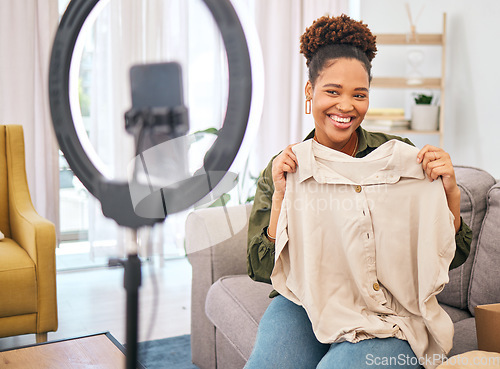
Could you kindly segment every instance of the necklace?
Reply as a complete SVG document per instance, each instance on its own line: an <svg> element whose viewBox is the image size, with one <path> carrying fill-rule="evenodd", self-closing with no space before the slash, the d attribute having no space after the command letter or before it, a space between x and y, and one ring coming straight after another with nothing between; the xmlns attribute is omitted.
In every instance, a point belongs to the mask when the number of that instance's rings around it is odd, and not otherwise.
<svg viewBox="0 0 500 369"><path fill-rule="evenodd" d="M355 132L356 138L356 140L353 152L349 155L353 157L354 157L357 152L358 145L359 143L359 139L357 134ZM313 138L315 141L319 143L318 138L317 140L316 133ZM342 148L341 150L338 151L342 151ZM346 143L345 147L347 145Z"/></svg>
<svg viewBox="0 0 500 369"><path fill-rule="evenodd" d="M354 149L351 155L349 155L354 157L357 152L358 145L359 141L357 133L356 136L356 141Z"/></svg>

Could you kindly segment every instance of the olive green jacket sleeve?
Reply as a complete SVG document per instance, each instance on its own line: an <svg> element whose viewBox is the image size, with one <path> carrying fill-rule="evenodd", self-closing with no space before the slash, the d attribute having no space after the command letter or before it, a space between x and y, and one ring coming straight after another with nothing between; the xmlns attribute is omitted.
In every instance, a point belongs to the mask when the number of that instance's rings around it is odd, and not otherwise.
<svg viewBox="0 0 500 369"><path fill-rule="evenodd" d="M272 177L272 159L268 165L262 172L258 180L254 202L249 220L247 252L247 267L249 276L254 280L262 282L271 283L270 277L274 267L275 249L274 243L267 238L266 233L269 224L274 187ZM461 225L455 237L456 245L456 252L449 269L453 269L463 264L469 255L472 238L472 231L461 218ZM392 138L399 139L413 145L409 140L393 136L379 134L375 134L362 130L363 137L363 146L356 156L360 157L364 156L383 143Z"/></svg>
<svg viewBox="0 0 500 369"><path fill-rule="evenodd" d="M272 179L272 159L269 164L261 174L258 180L254 203L250 215L248 233L247 261L248 273L251 278L257 281L271 283L270 276L274 267L275 247L274 243L267 238L266 233L269 224L274 187Z"/></svg>
<svg viewBox="0 0 500 369"><path fill-rule="evenodd" d="M455 255L450 266L450 270L458 267L464 263L467 259L469 255L472 239L472 231L469 226L465 223L461 216L461 224L459 229L455 236L456 248Z"/></svg>

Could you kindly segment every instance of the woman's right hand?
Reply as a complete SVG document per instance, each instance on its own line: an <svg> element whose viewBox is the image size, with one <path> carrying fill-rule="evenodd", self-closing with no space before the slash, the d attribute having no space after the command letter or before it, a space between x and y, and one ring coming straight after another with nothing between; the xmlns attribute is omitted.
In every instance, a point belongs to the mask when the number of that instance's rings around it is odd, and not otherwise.
<svg viewBox="0 0 500 369"><path fill-rule="evenodd" d="M274 186L274 195L277 196L283 197L285 192L286 184L286 172L295 172L297 167L297 159L295 155L292 150L292 148L295 144L290 145L277 156L274 158L272 165L272 175Z"/></svg>

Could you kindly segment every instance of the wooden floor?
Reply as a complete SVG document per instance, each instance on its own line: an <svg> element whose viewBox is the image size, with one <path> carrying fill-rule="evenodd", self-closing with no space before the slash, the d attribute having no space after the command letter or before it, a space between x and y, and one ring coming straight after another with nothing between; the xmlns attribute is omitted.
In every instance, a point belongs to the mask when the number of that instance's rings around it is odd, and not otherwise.
<svg viewBox="0 0 500 369"><path fill-rule="evenodd" d="M77 337L96 333L109 331L120 343L125 343L125 322L126 318L125 309L126 295L123 285L123 268L102 268L90 270L57 272L57 285L59 328L57 332L47 334L49 340L54 340ZM191 283L191 266L185 257L166 261L162 267L145 264L142 269L142 286L140 290L140 304L139 341L145 341L181 335L190 333L190 305ZM0 350L35 343L35 335L24 335L14 337L0 338Z"/></svg>

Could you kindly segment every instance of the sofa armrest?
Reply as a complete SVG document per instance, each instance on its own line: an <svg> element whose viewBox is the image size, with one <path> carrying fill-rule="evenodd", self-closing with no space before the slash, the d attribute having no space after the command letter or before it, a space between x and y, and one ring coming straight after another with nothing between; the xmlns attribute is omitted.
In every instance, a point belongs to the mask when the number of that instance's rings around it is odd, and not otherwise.
<svg viewBox="0 0 500 369"><path fill-rule="evenodd" d="M187 256L192 266L191 319L191 332L192 362L202 369L216 368L215 345L215 328L205 315L205 302L208 291L212 284L224 275L247 274L246 259L248 219L251 209L251 204L237 206L209 208L196 210L189 214L186 221L186 250Z"/></svg>
<svg viewBox="0 0 500 369"><path fill-rule="evenodd" d="M36 265L38 318L37 332L41 333L57 330L56 262L55 252L56 248L56 233L54 224L37 213L31 200L26 176L25 163L23 127L19 125L8 125L6 129L6 152L8 172L9 212L11 238L15 241L26 251Z"/></svg>
<svg viewBox="0 0 500 369"><path fill-rule="evenodd" d="M38 315L37 324L37 333L43 333L57 330L58 326L56 282L56 234L54 224L39 215L34 210L24 209L17 209L20 211L15 215L11 213L12 238L29 254L35 265L37 285L37 311Z"/></svg>
<svg viewBox="0 0 500 369"><path fill-rule="evenodd" d="M247 244L248 219L251 209L251 204L237 206L208 208L196 210L189 214L186 221L186 252L193 267L193 274L199 263L209 263L213 277L211 280L212 284L222 276L237 274L247 274L247 259L246 255Z"/></svg>

